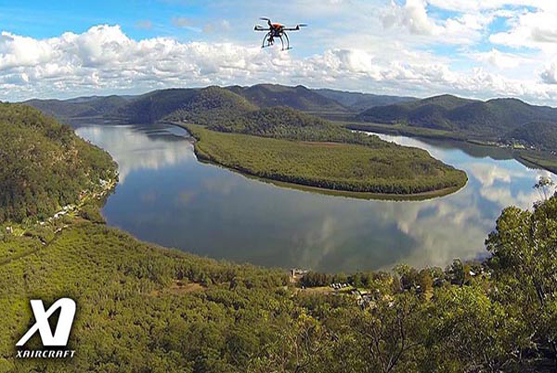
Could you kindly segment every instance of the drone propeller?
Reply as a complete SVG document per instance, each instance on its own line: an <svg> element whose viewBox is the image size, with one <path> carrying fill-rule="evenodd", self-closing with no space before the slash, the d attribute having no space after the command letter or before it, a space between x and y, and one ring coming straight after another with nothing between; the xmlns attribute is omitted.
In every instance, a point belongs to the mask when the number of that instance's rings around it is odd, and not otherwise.
<svg viewBox="0 0 557 373"><path fill-rule="evenodd" d="M309 24L301 23L303 24L299 24L296 26L301 27L307 27L308 25Z"/></svg>
<svg viewBox="0 0 557 373"><path fill-rule="evenodd" d="M271 19L264 17L260 17L260 21L261 20L267 21L267 23L270 27L272 23L271 20Z"/></svg>

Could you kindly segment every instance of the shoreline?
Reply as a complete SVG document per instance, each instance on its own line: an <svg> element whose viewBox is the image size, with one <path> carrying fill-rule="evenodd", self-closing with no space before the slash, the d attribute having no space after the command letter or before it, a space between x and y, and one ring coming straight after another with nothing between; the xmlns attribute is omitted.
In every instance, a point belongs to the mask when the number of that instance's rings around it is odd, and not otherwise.
<svg viewBox="0 0 557 373"><path fill-rule="evenodd" d="M200 154L196 144L199 140L188 129L186 124L174 122L165 122L165 123L185 129L193 140L194 153L199 162L215 165L231 171L236 172L247 178L258 180L278 187L282 187L296 190L334 196L366 200L401 201L424 201L443 197L454 194L463 189L468 185L469 179L467 175L466 181L463 185L448 187L440 189L423 192L404 194L388 193L366 192L360 192L345 190L331 189L310 185L298 183L263 177L249 172L241 168L227 166L216 161L208 156Z"/></svg>
<svg viewBox="0 0 557 373"><path fill-rule="evenodd" d="M442 141L452 141L469 144L482 147L498 149L505 149L509 151L515 160L524 164L528 163L539 168L557 175L557 158L541 157L543 158L529 157L529 155L534 155L544 151L535 150L518 149L503 147L473 139L468 139L463 137L450 135L448 132L437 130L424 129L417 127L415 131L403 129L398 126L390 129L388 124L372 123L367 123L363 122L360 124L353 122L344 125L340 122L336 122L349 130L356 131L369 132L395 136L402 136L419 139L426 139ZM546 166L541 162L535 160L555 162L555 166ZM422 133L423 130L430 132L428 133Z"/></svg>

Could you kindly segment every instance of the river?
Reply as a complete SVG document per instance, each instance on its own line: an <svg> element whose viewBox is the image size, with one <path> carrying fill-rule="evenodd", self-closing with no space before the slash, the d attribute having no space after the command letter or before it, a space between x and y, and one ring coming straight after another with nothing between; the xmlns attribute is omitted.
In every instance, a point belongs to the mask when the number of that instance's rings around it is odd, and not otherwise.
<svg viewBox="0 0 557 373"><path fill-rule="evenodd" d="M399 262L419 267L430 266L447 266L454 258L477 259L486 256L484 241L503 208L510 205L528 208L541 197L532 187L541 175L551 175L546 171L528 168L514 159L508 150L454 142L421 140L399 136L379 135L385 140L426 149L432 156L467 172L469 179L467 186L455 194L431 200L416 202L374 201L326 195L286 188L246 177L218 166L198 162L193 152L193 146L187 132L179 128L165 125L127 126L104 124L76 125L78 135L107 150L119 164L120 182L102 210L108 224L123 229L143 240L209 257L243 263L247 262L263 266L294 267L333 272L344 271L390 269Z"/></svg>

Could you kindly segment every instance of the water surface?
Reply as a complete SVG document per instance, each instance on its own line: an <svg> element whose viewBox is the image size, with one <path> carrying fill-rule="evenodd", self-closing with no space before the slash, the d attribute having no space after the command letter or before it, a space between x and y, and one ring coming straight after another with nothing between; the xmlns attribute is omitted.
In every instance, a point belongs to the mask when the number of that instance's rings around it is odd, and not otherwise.
<svg viewBox="0 0 557 373"><path fill-rule="evenodd" d="M120 126L94 124L77 126L78 134L110 152L119 165L120 181L114 194L110 196L103 210L108 224L119 227L144 240L210 257L267 266L298 267L317 270L350 272L355 270L388 269L400 262L416 266L445 266L455 258L467 260L485 256L484 241L503 208L510 205L528 208L540 197L532 187L540 175L550 175L547 171L528 168L514 159L508 150L444 141L424 141L398 136L380 135L387 140L426 149L435 157L466 171L470 180L466 187L452 195L427 201L413 202L374 201L324 195L281 187L249 178L217 166L197 162L191 142L184 130L170 126Z"/></svg>

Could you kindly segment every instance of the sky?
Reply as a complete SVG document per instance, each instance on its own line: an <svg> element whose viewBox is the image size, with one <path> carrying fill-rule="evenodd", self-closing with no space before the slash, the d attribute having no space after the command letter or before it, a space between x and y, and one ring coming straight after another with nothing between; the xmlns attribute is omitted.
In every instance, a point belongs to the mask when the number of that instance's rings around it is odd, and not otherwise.
<svg viewBox="0 0 557 373"><path fill-rule="evenodd" d="M18 101L34 98L67 98L86 95L137 94L169 87L198 87L212 85L250 85L264 82L385 94L424 97L446 93L473 98L516 97L535 104L557 106L557 0L264 0L228 1L167 0L25 1L0 1L0 101ZM281 51L279 47L261 49L262 33L254 32L253 28L263 16L293 27L298 23L307 23L308 27L289 35L293 50Z"/></svg>

